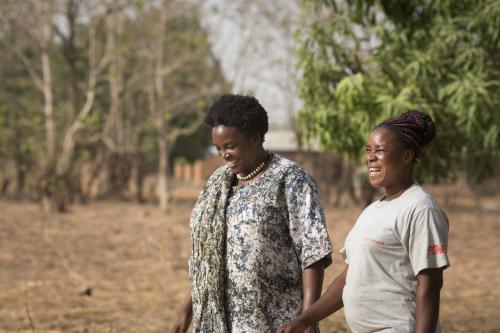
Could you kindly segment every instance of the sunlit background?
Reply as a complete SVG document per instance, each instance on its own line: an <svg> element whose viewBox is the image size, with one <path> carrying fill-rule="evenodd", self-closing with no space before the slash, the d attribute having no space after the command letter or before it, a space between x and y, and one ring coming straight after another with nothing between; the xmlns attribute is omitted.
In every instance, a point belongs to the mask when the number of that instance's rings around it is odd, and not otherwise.
<svg viewBox="0 0 500 333"><path fill-rule="evenodd" d="M202 124L207 107L223 93L254 94L270 115L270 132L266 135L265 148L302 163L318 183L335 249L341 249L346 234L365 205L381 194L369 186L360 156L368 133L380 121L414 108L431 114L436 124L438 134L417 165L417 177L445 209L450 219L450 267L446 272L440 310L443 332L500 332L499 258L500 168L500 0L459 1L249 0L2 0L0 10L0 332L169 332L188 287L187 262L190 251L188 216L203 182L221 163L213 152L210 131ZM348 332L341 311L321 323L322 332ZM327 270L326 285L342 268L342 259L336 254L334 265Z"/></svg>

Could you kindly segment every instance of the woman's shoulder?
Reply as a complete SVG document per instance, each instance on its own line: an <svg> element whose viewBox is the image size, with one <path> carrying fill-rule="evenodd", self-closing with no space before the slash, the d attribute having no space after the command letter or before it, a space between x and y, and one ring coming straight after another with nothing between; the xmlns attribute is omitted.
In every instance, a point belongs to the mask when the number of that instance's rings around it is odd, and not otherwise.
<svg viewBox="0 0 500 333"><path fill-rule="evenodd" d="M230 171L225 165L221 165L223 166L218 167L209 177L206 182L206 186L215 183L217 183L222 179L226 177L230 176Z"/></svg>
<svg viewBox="0 0 500 333"><path fill-rule="evenodd" d="M285 188L293 189L307 187L317 190L317 183L308 171L300 164L294 161L277 154L276 153L273 160L275 164L274 171L274 177L272 178L278 179L280 183L284 184Z"/></svg>
<svg viewBox="0 0 500 333"><path fill-rule="evenodd" d="M436 207L440 208L439 204L437 202L433 196L428 192L419 184L415 184L412 189L411 194L410 192L412 202L417 206L419 207L426 208L432 208Z"/></svg>
<svg viewBox="0 0 500 333"><path fill-rule="evenodd" d="M431 214L436 216L440 216L447 220L445 212L434 197L421 186L419 184L415 184L410 194L407 199L407 203L408 207L407 211L413 216L419 216Z"/></svg>
<svg viewBox="0 0 500 333"><path fill-rule="evenodd" d="M231 172L228 169L226 165L220 165L209 177L209 179L215 177L217 177L228 172Z"/></svg>
<svg viewBox="0 0 500 333"><path fill-rule="evenodd" d="M278 154L272 154L274 155L273 159L273 163L275 163L275 167L279 173L289 180L294 179L304 179L308 180L312 177L310 175L302 165L295 161L289 159Z"/></svg>

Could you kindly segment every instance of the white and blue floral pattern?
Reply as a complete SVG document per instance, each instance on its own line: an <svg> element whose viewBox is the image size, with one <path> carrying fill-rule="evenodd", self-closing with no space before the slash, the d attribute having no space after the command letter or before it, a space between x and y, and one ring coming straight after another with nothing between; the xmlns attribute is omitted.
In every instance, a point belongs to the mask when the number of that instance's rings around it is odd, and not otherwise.
<svg viewBox="0 0 500 333"><path fill-rule="evenodd" d="M264 174L253 182L240 186L232 187L226 212L226 239L225 282L224 295L227 326L230 332L269 332L293 318L300 312L302 305L302 270L323 258L325 266L330 265L332 249L316 184L300 165L277 155L273 155L270 165Z"/></svg>

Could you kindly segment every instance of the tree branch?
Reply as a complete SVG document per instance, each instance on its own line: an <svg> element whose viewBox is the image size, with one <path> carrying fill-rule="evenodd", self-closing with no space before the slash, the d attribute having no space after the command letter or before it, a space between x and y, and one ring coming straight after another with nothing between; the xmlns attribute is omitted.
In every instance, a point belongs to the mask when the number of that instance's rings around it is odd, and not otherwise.
<svg viewBox="0 0 500 333"><path fill-rule="evenodd" d="M165 106L165 110L166 109L171 111L168 111L174 115L176 115L180 109L180 107L208 94L210 86L206 85L202 87L197 91L191 94L186 95L179 99Z"/></svg>
<svg viewBox="0 0 500 333"><path fill-rule="evenodd" d="M37 88L38 88L42 93L44 89L44 85L42 80L35 70L29 59L25 56L23 52L17 48L15 48L15 51L17 55L18 55L27 71L30 77L33 81Z"/></svg>
<svg viewBox="0 0 500 333"><path fill-rule="evenodd" d="M89 27L89 72L88 85L85 103L74 121L68 129L64 137L62 152L60 157L58 160L56 168L56 173L60 175L64 174L70 166L71 154L75 144L75 135L82 126L84 120L91 110L94 102L96 82L101 70L106 64L109 58L109 54L106 53L101 59L98 65L96 67L96 36L95 27L91 24Z"/></svg>
<svg viewBox="0 0 500 333"><path fill-rule="evenodd" d="M178 137L182 135L190 135L194 133L203 123L204 118L202 113L201 110L196 111L197 116L196 120L191 123L188 127L180 128L176 128L172 129L168 135L169 141L171 144L175 143Z"/></svg>

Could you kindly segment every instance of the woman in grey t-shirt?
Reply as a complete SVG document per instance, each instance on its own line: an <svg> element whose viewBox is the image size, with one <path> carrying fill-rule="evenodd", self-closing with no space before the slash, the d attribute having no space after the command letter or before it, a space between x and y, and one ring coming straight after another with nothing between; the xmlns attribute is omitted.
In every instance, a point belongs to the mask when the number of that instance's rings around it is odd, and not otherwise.
<svg viewBox="0 0 500 333"><path fill-rule="evenodd" d="M298 332L343 307L347 321L352 331L357 333L374 332L422 333L439 332L439 308L440 292L443 282L443 270L450 265L447 255L448 223L446 215L433 198L414 181L412 174L415 161L424 146L433 139L435 132L434 124L427 114L416 111L409 111L396 118L387 120L376 127L370 134L365 150L365 161L372 186L385 188L385 195L365 209L348 235L341 253L347 265L343 272L336 278L318 301L294 320L279 328L278 332Z"/></svg>

